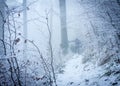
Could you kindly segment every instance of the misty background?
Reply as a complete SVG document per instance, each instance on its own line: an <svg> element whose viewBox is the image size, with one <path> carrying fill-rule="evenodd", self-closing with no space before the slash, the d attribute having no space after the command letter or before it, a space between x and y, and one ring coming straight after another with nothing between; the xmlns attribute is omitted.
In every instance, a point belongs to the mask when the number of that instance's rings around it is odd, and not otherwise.
<svg viewBox="0 0 120 86"><path fill-rule="evenodd" d="M119 86L120 84L120 52L120 0L0 0L0 86Z"/></svg>

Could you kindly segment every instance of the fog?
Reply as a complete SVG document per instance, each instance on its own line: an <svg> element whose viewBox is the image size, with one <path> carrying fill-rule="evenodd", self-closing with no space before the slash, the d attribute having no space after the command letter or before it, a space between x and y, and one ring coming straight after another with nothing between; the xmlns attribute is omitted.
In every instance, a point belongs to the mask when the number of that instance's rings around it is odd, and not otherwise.
<svg viewBox="0 0 120 86"><path fill-rule="evenodd" d="M4 0L6 1L0 0L0 60L0 86L119 86L120 84L120 64L120 20L120 1L118 0L58 0Z"/></svg>

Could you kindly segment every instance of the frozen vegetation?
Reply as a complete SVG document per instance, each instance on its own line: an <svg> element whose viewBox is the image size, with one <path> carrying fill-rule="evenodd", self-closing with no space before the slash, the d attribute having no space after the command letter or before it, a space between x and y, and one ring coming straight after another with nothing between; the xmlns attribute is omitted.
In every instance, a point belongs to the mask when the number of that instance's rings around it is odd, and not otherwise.
<svg viewBox="0 0 120 86"><path fill-rule="evenodd" d="M0 0L0 86L120 86L120 0Z"/></svg>
<svg viewBox="0 0 120 86"><path fill-rule="evenodd" d="M83 60L84 56L78 55L74 55L70 60L65 63L65 67L61 70L61 73L57 75L58 86L119 86L120 84L119 80L120 74L119 76L120 70L119 71L120 67L120 66L116 65L118 66L114 65L114 66L110 68L107 64L103 66L98 67L98 66L90 62L83 64L82 62L82 58ZM105 69L108 69L109 67L110 69L109 71Z"/></svg>

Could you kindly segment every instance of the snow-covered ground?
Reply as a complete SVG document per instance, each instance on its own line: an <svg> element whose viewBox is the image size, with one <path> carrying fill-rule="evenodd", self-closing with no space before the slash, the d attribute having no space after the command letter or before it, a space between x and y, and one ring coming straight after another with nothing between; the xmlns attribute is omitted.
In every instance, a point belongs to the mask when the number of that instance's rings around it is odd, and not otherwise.
<svg viewBox="0 0 120 86"><path fill-rule="evenodd" d="M69 60L65 63L65 68L63 68L63 73L59 74L58 74L57 78L57 82L58 86L120 86L120 85L119 81L117 77L119 77L120 79L120 75L119 74L115 76L114 75L110 75L110 76L105 75L106 71L104 68L105 68L105 64L104 66L99 66L99 67L96 65L89 62L90 63L82 64L82 58L85 58L81 55L76 55L74 56L73 57L73 58Z"/></svg>

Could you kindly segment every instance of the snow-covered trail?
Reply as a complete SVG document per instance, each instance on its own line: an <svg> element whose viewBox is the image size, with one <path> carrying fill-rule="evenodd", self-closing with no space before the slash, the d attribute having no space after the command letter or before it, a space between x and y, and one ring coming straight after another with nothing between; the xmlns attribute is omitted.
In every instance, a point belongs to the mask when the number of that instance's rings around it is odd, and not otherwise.
<svg viewBox="0 0 120 86"><path fill-rule="evenodd" d="M109 77L104 77L100 78L105 72L105 71L102 67L98 67L93 64L90 63L82 64L82 60L83 56L81 55L77 55L73 56L73 58L66 62L63 74L58 74L57 78L57 82L58 86L111 86L110 83L113 79L114 82L114 78L110 78L112 79L107 81L107 78Z"/></svg>

